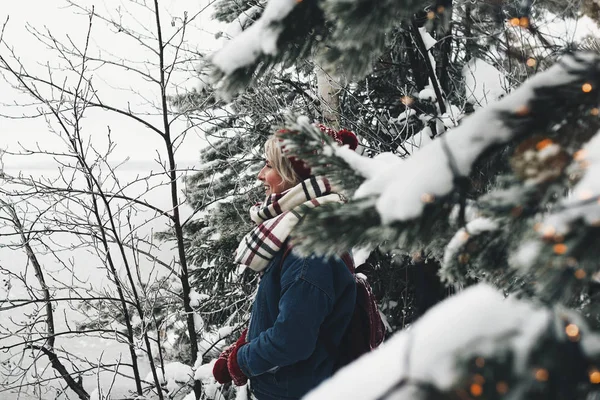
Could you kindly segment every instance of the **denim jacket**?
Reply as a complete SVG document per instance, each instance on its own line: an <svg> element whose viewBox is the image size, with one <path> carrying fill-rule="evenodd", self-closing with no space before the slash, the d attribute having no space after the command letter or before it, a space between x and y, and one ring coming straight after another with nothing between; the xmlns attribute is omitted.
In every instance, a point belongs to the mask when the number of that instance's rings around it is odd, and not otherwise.
<svg viewBox="0 0 600 400"><path fill-rule="evenodd" d="M302 258L290 251L281 266L282 250L266 268L260 282L256 297L254 301L247 336L248 344L241 347L237 355L238 364L245 375L250 378L250 385L255 396L260 400L279 400L298 399L326 379L331 376L335 357L332 353L331 344L338 346L351 318L355 304L356 289L354 278L339 257L316 257Z"/></svg>

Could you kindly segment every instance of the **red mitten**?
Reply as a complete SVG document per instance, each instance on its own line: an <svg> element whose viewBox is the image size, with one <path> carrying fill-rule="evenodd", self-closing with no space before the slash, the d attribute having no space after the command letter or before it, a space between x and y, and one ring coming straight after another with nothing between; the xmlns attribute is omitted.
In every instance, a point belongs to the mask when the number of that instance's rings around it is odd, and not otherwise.
<svg viewBox="0 0 600 400"><path fill-rule="evenodd" d="M246 327L236 342L224 350L220 355L213 367L213 375L216 381L222 384L228 383L232 381L232 378L229 372L228 367L228 359L231 353L235 350L237 355L237 348L242 346L246 341L247 328Z"/></svg>
<svg viewBox="0 0 600 400"><path fill-rule="evenodd" d="M231 345L222 352L215 363L213 367L213 375L216 381L222 384L228 383L232 381L228 368L228 358L231 353L234 349L235 345Z"/></svg>
<svg viewBox="0 0 600 400"><path fill-rule="evenodd" d="M242 386L247 383L248 379L242 371L238 363L237 359L237 355L238 351L242 346L236 346L233 350L229 355L227 362L228 370L233 382L237 386Z"/></svg>

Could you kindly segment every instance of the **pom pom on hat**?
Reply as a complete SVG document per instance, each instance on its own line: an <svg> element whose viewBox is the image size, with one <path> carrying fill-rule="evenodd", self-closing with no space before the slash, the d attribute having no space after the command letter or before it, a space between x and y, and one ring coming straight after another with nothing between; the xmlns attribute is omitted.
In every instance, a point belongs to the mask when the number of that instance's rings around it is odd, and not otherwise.
<svg viewBox="0 0 600 400"><path fill-rule="evenodd" d="M354 133L350 131L345 129L341 129L341 130L337 132L338 135L343 145L348 145L351 150L355 150L358 146L358 139Z"/></svg>

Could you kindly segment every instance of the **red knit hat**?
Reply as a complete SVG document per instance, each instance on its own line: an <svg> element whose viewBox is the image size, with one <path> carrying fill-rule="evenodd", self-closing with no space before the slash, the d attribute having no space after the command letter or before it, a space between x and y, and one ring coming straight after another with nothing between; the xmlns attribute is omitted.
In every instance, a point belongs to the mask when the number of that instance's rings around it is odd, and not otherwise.
<svg viewBox="0 0 600 400"><path fill-rule="evenodd" d="M355 134L349 130L343 129L336 131L321 124L317 124L317 126L321 131L329 136L340 145L348 145L351 150L355 150L358 145L358 140ZM302 160L295 157L289 157L293 169L299 178L303 180L308 179L311 175L311 168Z"/></svg>

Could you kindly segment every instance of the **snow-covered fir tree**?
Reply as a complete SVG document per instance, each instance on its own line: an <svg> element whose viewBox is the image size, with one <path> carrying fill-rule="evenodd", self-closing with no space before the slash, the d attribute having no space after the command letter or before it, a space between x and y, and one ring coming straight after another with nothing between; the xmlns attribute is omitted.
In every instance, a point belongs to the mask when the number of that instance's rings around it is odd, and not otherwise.
<svg viewBox="0 0 600 400"><path fill-rule="evenodd" d="M599 190L594 173L597 157L599 58L592 53L567 54L578 46L577 40L552 36L544 26L550 21L581 18L580 2L543 1L483 2L441 1L358 2L272 0L266 4L220 0L216 17L241 27L223 49L211 57L217 82L204 95L224 94L233 100L231 114L211 132L222 138L202 156L214 166L190 180L190 196L203 216L189 233L191 257L195 257L199 285L234 292L236 301L250 294L229 256L246 228L245 210L255 197L252 187L264 138L281 126L292 130L287 146L346 189L350 201L341 207L321 207L297 233L305 238L298 247L325 253L338 252L351 247L367 249L365 256L375 267L370 278L385 299L380 305L395 331L404 327L409 309L392 287L418 268L441 265L440 278L460 293L432 310L408 330L399 332L380 350L351 365L310 395L311 399L347 398L376 399L399 398L586 398L600 381L597 307ZM322 68L341 89L336 122L357 132L362 144L359 154L335 146L312 125L325 119L314 74ZM244 308L224 311L221 303L217 323L243 322ZM297 79L282 92L272 88L273 80L289 73ZM256 107L264 93L274 94L269 108ZM482 280L493 286L461 290ZM302 102L281 102L299 95ZM196 106L189 109L192 116L201 110Z"/></svg>

